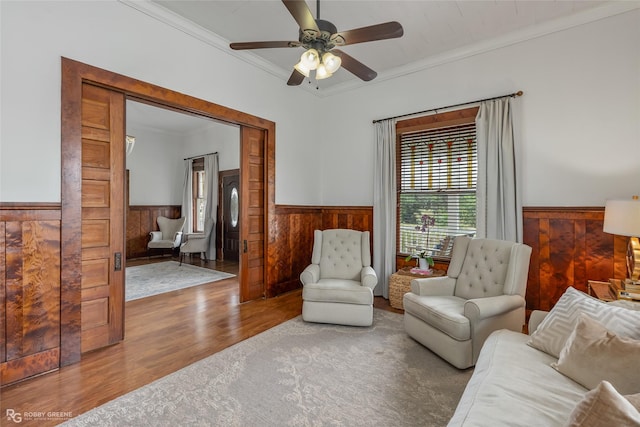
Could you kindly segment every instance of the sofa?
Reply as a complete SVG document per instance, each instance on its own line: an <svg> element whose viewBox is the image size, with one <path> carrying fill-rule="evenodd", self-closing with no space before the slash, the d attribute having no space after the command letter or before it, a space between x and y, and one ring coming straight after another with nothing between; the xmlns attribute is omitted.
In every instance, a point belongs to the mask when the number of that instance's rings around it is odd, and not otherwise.
<svg viewBox="0 0 640 427"><path fill-rule="evenodd" d="M570 287L550 312L534 311L529 320L529 335L508 330L499 330L492 333L485 342L470 380L449 423L448 427L465 426L640 426L640 370L635 367L640 361L640 303L622 301L607 304Z"/></svg>

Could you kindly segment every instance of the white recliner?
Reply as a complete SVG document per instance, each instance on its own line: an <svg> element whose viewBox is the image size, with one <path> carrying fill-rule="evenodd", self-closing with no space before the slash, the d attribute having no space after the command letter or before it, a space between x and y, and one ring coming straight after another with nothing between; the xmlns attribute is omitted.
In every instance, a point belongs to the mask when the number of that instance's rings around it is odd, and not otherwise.
<svg viewBox="0 0 640 427"><path fill-rule="evenodd" d="M152 249L162 249L160 250L170 249L172 254L174 250L180 246L182 237L182 232L186 219L184 217L176 219L169 218L162 216L157 216L157 223L160 231L151 231L150 236L151 238L147 246L149 256Z"/></svg>
<svg viewBox="0 0 640 427"><path fill-rule="evenodd" d="M531 251L531 247L520 243L487 239L473 239L465 236L455 237L447 276L411 280L411 291L403 296L405 330L410 336L459 369L464 369L475 365L484 341L494 330L505 329L521 332L525 321L525 295Z"/></svg>
<svg viewBox="0 0 640 427"><path fill-rule="evenodd" d="M370 233L344 229L314 230L314 243L311 264L299 276L304 287L302 294L303 299L302 316L304 321L357 326L370 326L373 322L373 290L377 284L377 275L371 266Z"/></svg>

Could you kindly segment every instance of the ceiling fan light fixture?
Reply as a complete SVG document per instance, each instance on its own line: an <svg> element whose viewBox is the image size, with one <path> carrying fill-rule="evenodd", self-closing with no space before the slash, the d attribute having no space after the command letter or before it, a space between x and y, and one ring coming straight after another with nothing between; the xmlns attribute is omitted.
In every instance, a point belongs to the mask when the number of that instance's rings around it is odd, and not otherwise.
<svg viewBox="0 0 640 427"><path fill-rule="evenodd" d="M310 70L315 70L320 63L320 59L318 51L314 48L310 48L302 54L301 58L301 62Z"/></svg>
<svg viewBox="0 0 640 427"><path fill-rule="evenodd" d="M318 67L316 71L316 76L315 76L317 80L325 79L332 76L332 75L327 68L324 63L321 63Z"/></svg>
<svg viewBox="0 0 640 427"><path fill-rule="evenodd" d="M340 68L341 64L341 58L327 51L322 58L322 62L329 73L332 74Z"/></svg>
<svg viewBox="0 0 640 427"><path fill-rule="evenodd" d="M311 70L302 62L304 61L301 61L294 66L295 69L306 77L308 78Z"/></svg>

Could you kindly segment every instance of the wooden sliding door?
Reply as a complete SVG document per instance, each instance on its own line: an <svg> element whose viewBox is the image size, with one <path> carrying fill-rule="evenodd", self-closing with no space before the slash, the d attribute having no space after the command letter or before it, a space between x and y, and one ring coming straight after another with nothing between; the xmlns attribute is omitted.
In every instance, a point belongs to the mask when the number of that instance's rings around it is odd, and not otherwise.
<svg viewBox="0 0 640 427"><path fill-rule="evenodd" d="M124 233L124 205L125 199L124 176L124 94L84 83L82 87L82 143L81 246L82 250L81 307L81 351L85 352L109 345L122 340L124 333L123 323L124 311Z"/></svg>

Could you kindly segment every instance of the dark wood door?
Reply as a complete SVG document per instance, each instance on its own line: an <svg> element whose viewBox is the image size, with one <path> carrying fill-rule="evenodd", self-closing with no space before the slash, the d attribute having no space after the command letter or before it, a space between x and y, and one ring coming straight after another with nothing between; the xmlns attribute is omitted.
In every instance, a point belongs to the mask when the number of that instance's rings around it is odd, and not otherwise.
<svg viewBox="0 0 640 427"><path fill-rule="evenodd" d="M241 161L242 167L240 177L243 194L240 200L240 214L241 218L240 237L240 301L243 302L264 297L265 277L264 273L265 235L265 163L265 131L261 129L241 127Z"/></svg>
<svg viewBox="0 0 640 427"><path fill-rule="evenodd" d="M124 184L124 94L83 83L81 116L82 124L82 146L81 237L82 259L81 298L81 351L86 352L118 342L124 338L124 265L125 261L124 216L125 191Z"/></svg>
<svg viewBox="0 0 640 427"><path fill-rule="evenodd" d="M229 174L225 174L221 176L222 190L222 209L223 213L222 218L222 258L225 260L238 261L240 248L240 209L240 180L239 171L235 170Z"/></svg>

